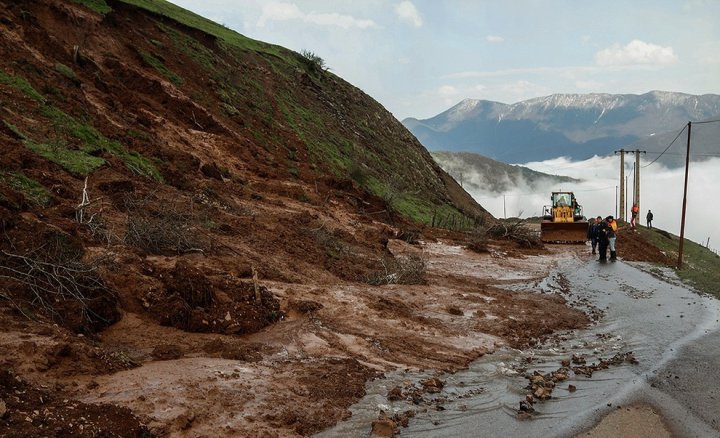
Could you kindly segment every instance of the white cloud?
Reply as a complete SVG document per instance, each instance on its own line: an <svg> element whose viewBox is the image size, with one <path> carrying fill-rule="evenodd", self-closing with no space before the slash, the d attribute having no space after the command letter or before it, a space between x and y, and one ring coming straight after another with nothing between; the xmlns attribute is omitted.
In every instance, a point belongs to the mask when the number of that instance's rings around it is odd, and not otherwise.
<svg viewBox="0 0 720 438"><path fill-rule="evenodd" d="M302 19L303 15L304 15L295 4L287 3L271 3L263 6L262 13L257 23L257 27L264 27L267 21L284 21L298 19Z"/></svg>
<svg viewBox="0 0 720 438"><path fill-rule="evenodd" d="M408 23L412 25L417 28L421 27L423 25L423 21L421 16L419 12L415 6L410 0L405 0L400 3L396 5L395 9L398 16L401 21Z"/></svg>
<svg viewBox="0 0 720 438"><path fill-rule="evenodd" d="M656 65L661 66L670 65L678 62L678 58L675 54L672 47L664 47L638 40L634 40L622 47L618 45L604 49L596 53L595 60L598 65L603 66L650 65Z"/></svg>
<svg viewBox="0 0 720 438"><path fill-rule="evenodd" d="M494 35L488 35L487 37L486 35L486 40L491 43L500 43L504 42L504 38L500 36Z"/></svg>
<svg viewBox="0 0 720 438"><path fill-rule="evenodd" d="M438 94L443 97L449 97L458 95L459 91L456 87L449 85L444 85L440 87L439 87L437 91Z"/></svg>
<svg viewBox="0 0 720 438"><path fill-rule="evenodd" d="M372 20L366 19L359 19L349 15L345 15L337 13L320 13L313 11L306 13L293 3L275 2L263 5L262 12L257 22L257 27L264 27L269 21L285 21L296 20L323 26L336 26L345 29L355 28L362 29L377 27L376 23Z"/></svg>

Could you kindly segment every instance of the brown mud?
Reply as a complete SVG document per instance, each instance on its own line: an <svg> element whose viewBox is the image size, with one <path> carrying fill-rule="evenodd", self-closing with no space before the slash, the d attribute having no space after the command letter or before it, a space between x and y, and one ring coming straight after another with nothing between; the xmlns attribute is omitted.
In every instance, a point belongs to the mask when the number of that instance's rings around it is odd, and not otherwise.
<svg viewBox="0 0 720 438"><path fill-rule="evenodd" d="M404 158L411 149L429 160L413 167L435 171L432 184L419 176L410 183L431 185L433 195L477 218L485 213L390 115L380 124L380 104L357 105L361 92L330 75L318 94L298 85L293 68L284 76L270 73L279 65L255 51L223 52L215 38L115 1L107 18L65 0L0 2L0 47L3 79L0 84L0 333L0 435L45 436L61 429L80 436L174 435L305 436L329 427L349 415L348 407L363 396L365 382L393 369L455 371L504 343L520 348L540 341L555 331L584 327L590 319L558 296L533 290L509 292L496 285L542 277L577 250L559 247L526 250L508 241L489 241L486 254L464 250L470 236L419 226L394 213L388 200L371 194L346 176L338 176L310 157L310 148L282 117L280 91L320 115L330 111L333 125L320 127ZM51 154L79 154L98 142L107 144L82 156L106 161L86 178L33 151L46 142ZM237 102L243 117L224 114L220 95L226 84L254 98ZM141 59L145 50L185 79L180 87ZM47 200L7 183L7 177L21 174L39 184ZM211 47L209 64L233 73L216 81L197 58ZM157 169L158 175L141 174L131 165L142 156ZM376 130L359 133L347 120L366 120L371 113ZM198 44L191 56L176 48L190 34ZM401 149L397 139L405 139L413 148ZM83 193L92 201L80 210Z"/></svg>
<svg viewBox="0 0 720 438"><path fill-rule="evenodd" d="M94 336L77 336L62 328L15 318L2 335L3 368L10 368L29 381L47 386L52 396L90 405L107 404L127 409L153 433L194 436L207 434L287 436L307 435L324 429L349 416L348 407L364 395L364 382L392 369L453 371L466 367L471 361L504 343L520 346L536 342L556 329L580 328L589 322L584 314L565 305L558 296L531 291L510 293L498 289L491 284L542 277L565 256L562 248L543 253L509 258L507 244L492 244L489 254L478 254L449 243L410 244L392 239L388 247L394 254L419 254L427 263L427 285L395 285L373 286L341 281L304 284L264 281L267 291L277 298L283 318L254 334L183 330L159 323L152 313L125 311L120 321ZM12 427L5 417L0 424Z"/></svg>

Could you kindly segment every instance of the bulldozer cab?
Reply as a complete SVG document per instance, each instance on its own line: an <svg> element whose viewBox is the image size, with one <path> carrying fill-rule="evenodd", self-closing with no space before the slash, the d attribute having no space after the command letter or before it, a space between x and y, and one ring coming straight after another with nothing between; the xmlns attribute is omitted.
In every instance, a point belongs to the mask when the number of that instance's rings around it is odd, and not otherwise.
<svg viewBox="0 0 720 438"><path fill-rule="evenodd" d="M574 222L583 220L582 206L577 203L574 193L570 192L553 192L551 196L551 206L544 206L544 210L543 213L544 219L552 220L554 222Z"/></svg>
<svg viewBox="0 0 720 438"><path fill-rule="evenodd" d="M543 207L543 220L541 224L541 237L543 241L548 242L577 243L583 243L586 239L588 224L582 213L582 207L577 202L573 192L552 192L551 197L551 205Z"/></svg>

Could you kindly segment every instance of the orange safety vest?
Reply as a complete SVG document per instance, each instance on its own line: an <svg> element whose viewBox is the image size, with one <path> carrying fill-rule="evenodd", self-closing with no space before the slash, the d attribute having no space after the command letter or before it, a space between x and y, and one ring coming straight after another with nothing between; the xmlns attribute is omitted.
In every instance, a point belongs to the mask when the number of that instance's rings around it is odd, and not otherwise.
<svg viewBox="0 0 720 438"><path fill-rule="evenodd" d="M614 220L609 223L609 224L613 230L613 231L617 231L617 222Z"/></svg>

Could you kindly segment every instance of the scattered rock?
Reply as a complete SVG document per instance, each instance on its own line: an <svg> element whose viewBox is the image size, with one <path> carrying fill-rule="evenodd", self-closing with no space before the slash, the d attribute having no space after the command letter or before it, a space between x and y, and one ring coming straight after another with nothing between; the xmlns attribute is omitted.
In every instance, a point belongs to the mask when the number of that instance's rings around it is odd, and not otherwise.
<svg viewBox="0 0 720 438"><path fill-rule="evenodd" d="M159 345L154 348L151 353L152 357L157 360L173 360L181 358L183 354L182 348L176 345L172 344L162 344L164 345Z"/></svg>
<svg viewBox="0 0 720 438"><path fill-rule="evenodd" d="M519 419L524 419L531 415L534 411L533 404L537 401L544 401L552 397L552 392L558 382L562 382L568 379L571 370L577 375L582 375L590 378L595 371L606 369L613 365L619 365L624 363L637 364L638 362L632 351L625 353L619 353L609 359L604 359L600 358L599 363L587 365L585 357L577 355L573 355L571 359L561 360L563 366L554 372L543 374L538 371L525 375L529 382L526 388L528 391L524 400L520 402L520 408L517 413ZM571 384L567 386L570 393L574 392L578 389ZM570 363L583 366L577 366L569 368Z"/></svg>
<svg viewBox="0 0 720 438"><path fill-rule="evenodd" d="M441 391L444 386L444 384L441 380L436 377L428 379L419 382L425 389L429 393L437 393Z"/></svg>
<svg viewBox="0 0 720 438"><path fill-rule="evenodd" d="M390 401L398 401L404 399L401 388L399 387L395 387L389 391L387 395L387 399Z"/></svg>
<svg viewBox="0 0 720 438"><path fill-rule="evenodd" d="M372 427L371 436L376 437L391 438L396 436L396 425L392 419L388 418L384 412L381 412L379 418L372 423Z"/></svg>

